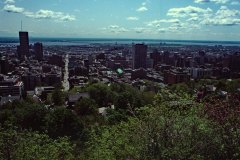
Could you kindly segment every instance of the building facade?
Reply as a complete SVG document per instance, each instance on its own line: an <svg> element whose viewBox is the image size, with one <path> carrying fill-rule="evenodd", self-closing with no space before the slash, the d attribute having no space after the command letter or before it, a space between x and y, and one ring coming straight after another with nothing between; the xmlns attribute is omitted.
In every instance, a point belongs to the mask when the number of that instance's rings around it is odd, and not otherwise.
<svg viewBox="0 0 240 160"><path fill-rule="evenodd" d="M34 48L35 58L39 61L43 60L43 47L42 43L37 42L37 43L34 44Z"/></svg>
<svg viewBox="0 0 240 160"><path fill-rule="evenodd" d="M20 46L18 46L18 53L19 59L24 60L26 55L28 57L30 56L29 51L29 41L28 32L26 32L20 31L19 34Z"/></svg>
<svg viewBox="0 0 240 160"><path fill-rule="evenodd" d="M168 71L165 71L164 76L164 82L167 84L173 84L182 83L190 81L190 75L188 71L180 68L176 68L178 69L172 69Z"/></svg>
<svg viewBox="0 0 240 160"><path fill-rule="evenodd" d="M143 44L136 44L134 45L133 46L133 69L146 68L147 66L147 47L148 49L147 45Z"/></svg>

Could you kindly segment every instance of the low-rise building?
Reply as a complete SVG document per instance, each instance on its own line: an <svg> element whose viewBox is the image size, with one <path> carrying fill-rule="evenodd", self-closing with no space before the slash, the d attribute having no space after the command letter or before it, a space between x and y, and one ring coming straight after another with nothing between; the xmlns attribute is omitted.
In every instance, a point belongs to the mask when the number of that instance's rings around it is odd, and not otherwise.
<svg viewBox="0 0 240 160"><path fill-rule="evenodd" d="M8 101L19 100L23 97L24 87L23 82L18 79L20 78L15 76L11 77L0 75L0 105L2 105L8 102Z"/></svg>
<svg viewBox="0 0 240 160"><path fill-rule="evenodd" d="M190 75L188 71L181 68L175 68L177 69L172 69L168 71L167 70L164 74L164 82L168 84L173 84L186 82L190 81Z"/></svg>
<svg viewBox="0 0 240 160"><path fill-rule="evenodd" d="M210 77L213 75L213 72L211 68L187 68L187 69L191 76L191 78L196 79L198 79Z"/></svg>

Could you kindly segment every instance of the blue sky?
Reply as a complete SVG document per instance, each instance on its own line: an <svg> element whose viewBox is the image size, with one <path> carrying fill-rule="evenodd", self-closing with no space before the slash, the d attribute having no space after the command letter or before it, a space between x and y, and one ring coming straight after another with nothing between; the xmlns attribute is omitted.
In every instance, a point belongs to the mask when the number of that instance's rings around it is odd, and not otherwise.
<svg viewBox="0 0 240 160"><path fill-rule="evenodd" d="M240 0L0 0L0 37L17 37L20 29L21 19L23 22L23 30L29 31L30 37L63 37L86 38L130 38L163 39L196 40L240 40Z"/></svg>

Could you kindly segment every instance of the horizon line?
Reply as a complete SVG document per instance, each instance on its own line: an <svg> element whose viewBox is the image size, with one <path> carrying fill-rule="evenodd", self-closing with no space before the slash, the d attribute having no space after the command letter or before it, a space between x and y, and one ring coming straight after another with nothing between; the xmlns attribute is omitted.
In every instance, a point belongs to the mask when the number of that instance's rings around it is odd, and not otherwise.
<svg viewBox="0 0 240 160"><path fill-rule="evenodd" d="M30 40L32 37L33 39L38 38L42 38L49 39L47 38L51 39L49 38L56 39L95 39L102 40L100 39L113 40L146 40L163 41L202 41L219 42L240 42L240 40L211 40L213 39L209 40L203 39L205 40L197 39L193 40L189 39L165 39L149 38L118 38L102 37L103 38L97 37L68 37L44 37L38 36L40 37L36 36L29 36ZM17 39L20 37L7 37L9 36L1 37L0 35L0 38L12 38Z"/></svg>

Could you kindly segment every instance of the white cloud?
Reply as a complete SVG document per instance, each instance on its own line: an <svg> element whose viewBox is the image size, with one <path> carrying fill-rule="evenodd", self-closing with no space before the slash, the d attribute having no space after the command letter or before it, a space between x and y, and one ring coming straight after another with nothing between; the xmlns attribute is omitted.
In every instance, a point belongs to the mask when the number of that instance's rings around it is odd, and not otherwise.
<svg viewBox="0 0 240 160"><path fill-rule="evenodd" d="M183 28L176 26L173 25L165 28L160 28L156 31L158 31L158 33L176 33L181 32L179 31Z"/></svg>
<svg viewBox="0 0 240 160"><path fill-rule="evenodd" d="M218 4L225 4L230 1L228 0L212 0L212 2L214 2Z"/></svg>
<svg viewBox="0 0 240 160"><path fill-rule="evenodd" d="M137 33L144 33L145 32L145 28L139 27L135 28L134 27L134 31Z"/></svg>
<svg viewBox="0 0 240 160"><path fill-rule="evenodd" d="M229 2L229 0L194 0L195 3L207 3L212 2L218 4L227 4L225 3Z"/></svg>
<svg viewBox="0 0 240 160"><path fill-rule="evenodd" d="M75 21L76 20L75 16L71 15L63 15L65 16L61 16L60 19L62 21Z"/></svg>
<svg viewBox="0 0 240 160"><path fill-rule="evenodd" d="M213 25L217 26L222 25L228 26L239 25L240 23L240 12L239 10L231 9L230 9L226 6L221 6L219 10L213 15L203 20L202 23L208 25Z"/></svg>
<svg viewBox="0 0 240 160"><path fill-rule="evenodd" d="M151 26L160 27L160 23L180 23L180 20L178 19L161 19L159 20L155 20L148 22L147 21L147 26Z"/></svg>
<svg viewBox="0 0 240 160"><path fill-rule="evenodd" d="M144 6L139 7L136 11L141 12L149 11L148 10L148 8Z"/></svg>
<svg viewBox="0 0 240 160"><path fill-rule="evenodd" d="M199 4L210 3L221 4L225 4L229 3L231 5L240 5L240 0L194 0L194 2Z"/></svg>
<svg viewBox="0 0 240 160"><path fill-rule="evenodd" d="M140 19L138 17L134 17L130 16L130 17L125 18L130 21L136 21Z"/></svg>
<svg viewBox="0 0 240 160"><path fill-rule="evenodd" d="M202 25L223 26L227 26L240 25L240 11L235 9L230 9L226 6L222 6L214 13L212 9L209 8L205 9L197 7L189 6L188 7L180 8L173 8L168 11L167 15L173 17L184 18L184 23L178 22L180 23L176 23L171 26L170 27L171 30L183 29L187 30L192 29L199 29ZM198 0L201 1L208 2L208 0ZM214 3L218 1L214 0ZM157 23L157 21L154 22Z"/></svg>
<svg viewBox="0 0 240 160"><path fill-rule="evenodd" d="M162 19L158 21L161 23L180 23L180 20L178 19Z"/></svg>
<svg viewBox="0 0 240 160"><path fill-rule="evenodd" d="M173 8L169 9L167 14L168 16L177 17L183 17L192 16L192 17L196 16L200 14L208 14L212 12L212 9L209 8L205 9L197 7L189 6L181 8Z"/></svg>
<svg viewBox="0 0 240 160"><path fill-rule="evenodd" d="M150 27L154 27L154 28L157 32L158 33L176 33L180 34L181 33L192 32L193 30L196 31L196 30L201 28L201 27L198 23L194 23L200 20L200 18L198 17L192 17L186 20L182 21L178 19L163 19L151 21L146 23L146 25ZM165 24L162 24L163 23Z"/></svg>
<svg viewBox="0 0 240 160"><path fill-rule="evenodd" d="M169 29L167 28L161 28L157 30L159 33L164 33L169 32Z"/></svg>
<svg viewBox="0 0 240 160"><path fill-rule="evenodd" d="M143 12L148 11L147 4L150 3L150 0L146 0L146 1L141 3L141 6L137 9L135 10L138 12Z"/></svg>
<svg viewBox="0 0 240 160"><path fill-rule="evenodd" d="M232 0L231 5L240 5L240 1L233 1Z"/></svg>
<svg viewBox="0 0 240 160"><path fill-rule="evenodd" d="M185 25L186 30L188 25L189 28L195 29L194 28L198 29L201 25L224 26L227 26L240 25L240 11L235 9L230 9L226 6L221 6L215 13L209 8L205 9L197 7L187 6L189 7L179 8L173 8L168 11L167 15L169 16L182 18L186 18L188 19L184 19ZM183 29L183 26L175 26L177 25L181 25L184 23L177 23L173 26L172 24L171 28L172 30L177 28L179 29ZM207 2L209 0L198 0L201 1ZM216 2L216 0L213 1Z"/></svg>
<svg viewBox="0 0 240 160"><path fill-rule="evenodd" d="M18 7L17 7L14 5L6 4L3 9L3 10L7 12L18 13L23 13L24 12L24 8Z"/></svg>
<svg viewBox="0 0 240 160"><path fill-rule="evenodd" d="M221 8L216 12L216 16L219 18L234 17L238 16L240 13L240 11L232 9L233 10L227 8L229 7L226 6L221 6Z"/></svg>
<svg viewBox="0 0 240 160"><path fill-rule="evenodd" d="M123 27L121 27L117 25L111 25L109 26L101 29L108 32L119 34L118 33L128 32L129 30Z"/></svg>
<svg viewBox="0 0 240 160"><path fill-rule="evenodd" d="M211 1L212 0L194 0L195 3L207 3Z"/></svg>
<svg viewBox="0 0 240 160"><path fill-rule="evenodd" d="M169 16L181 18L186 18L188 19L184 19L185 23L185 28L187 29L188 28L197 29L202 25L222 26L227 26L240 25L240 11L235 9L230 9L226 6L222 6L214 13L212 9L209 8L205 9L197 7L189 6L188 7L180 8L173 8L168 11L167 15ZM184 23L176 23L175 26L171 25L171 30L177 29L183 29L183 26L176 26L177 25L181 25ZM210 0L197 0L195 1L202 2L210 2ZM219 0L211 0L211 2L220 3L220 2ZM220 1L222 2L226 2L224 1Z"/></svg>
<svg viewBox="0 0 240 160"><path fill-rule="evenodd" d="M14 5L10 4L6 4L3 9L3 10L7 12L18 13L25 15L27 17L38 19L53 19L57 21L72 21L76 20L75 16L73 15L66 14L62 12L55 12L50 10L46 10L42 9L36 12L33 12L27 11L23 8L19 7L17 7ZM9 0L8 0L9 2L11 1Z"/></svg>
<svg viewBox="0 0 240 160"><path fill-rule="evenodd" d="M54 19L58 21L72 21L76 20L75 16L67 14L65 14L62 12L56 12L49 10L44 10L42 9L36 12L37 13L29 12L25 12L24 14L28 17L34 18L37 19Z"/></svg>
<svg viewBox="0 0 240 160"><path fill-rule="evenodd" d="M158 31L160 33L164 33L168 31L168 28L159 28Z"/></svg>
<svg viewBox="0 0 240 160"><path fill-rule="evenodd" d="M139 34L144 33L152 33L152 29L151 28L139 27L135 27L137 28L133 28L133 31Z"/></svg>
<svg viewBox="0 0 240 160"><path fill-rule="evenodd" d="M15 0L5 0L4 4L5 3L6 4L15 3Z"/></svg>
<svg viewBox="0 0 240 160"><path fill-rule="evenodd" d="M200 17L199 17L195 16L197 17L192 17L188 19L187 20L187 21L192 22L196 22L201 20Z"/></svg>
<svg viewBox="0 0 240 160"><path fill-rule="evenodd" d="M236 19L227 18L223 19L207 19L202 22L207 25L211 25L220 26L220 25L227 26L239 25L240 23L240 19Z"/></svg>
<svg viewBox="0 0 240 160"><path fill-rule="evenodd" d="M201 29L201 26L198 24L184 23L181 23L177 24L172 24L172 25L168 27L169 32L180 33L195 32L193 33L197 32L197 30Z"/></svg>

